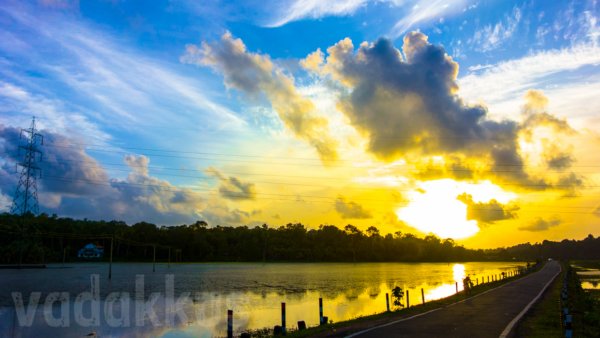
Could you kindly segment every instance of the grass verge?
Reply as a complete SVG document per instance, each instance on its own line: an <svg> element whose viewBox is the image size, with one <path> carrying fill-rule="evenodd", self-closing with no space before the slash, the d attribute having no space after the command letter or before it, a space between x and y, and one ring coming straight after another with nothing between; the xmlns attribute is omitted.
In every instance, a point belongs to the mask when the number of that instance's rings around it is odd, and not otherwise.
<svg viewBox="0 0 600 338"><path fill-rule="evenodd" d="M562 264L562 273L556 278L542 297L530 310L523 318L516 328L514 335L516 337L547 338L564 336L561 321L560 313L561 309L560 298L560 294L562 286L563 277L567 268L567 264Z"/></svg>
<svg viewBox="0 0 600 338"><path fill-rule="evenodd" d="M567 307L573 318L573 337L600 337L600 291L596 290L587 291L582 289L580 279L576 272L578 268L572 268L570 263L563 263L563 272L555 280L541 300L533 307L518 326L515 332L516 337L548 338L565 336L564 329L562 323L564 319L561 315L563 307ZM600 269L600 261L578 261L571 263L578 267L590 269ZM561 291L566 274L568 299L561 303Z"/></svg>

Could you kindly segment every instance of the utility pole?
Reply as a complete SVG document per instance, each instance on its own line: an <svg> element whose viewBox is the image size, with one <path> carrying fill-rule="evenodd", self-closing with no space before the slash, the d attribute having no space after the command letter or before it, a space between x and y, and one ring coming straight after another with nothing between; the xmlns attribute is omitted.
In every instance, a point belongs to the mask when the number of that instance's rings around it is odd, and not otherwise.
<svg viewBox="0 0 600 338"><path fill-rule="evenodd" d="M41 162L42 158L42 153L38 148L38 140L43 146L43 136L37 132L35 124L35 118L33 116L30 129L21 129L20 136L22 140L24 133L27 141L26 145L19 145L18 150L18 155L21 156L21 150L24 150L25 154L23 161L17 163L17 167L21 167L19 179L16 189L10 213L22 216L20 228L20 239L18 265L22 266L24 243L26 237L25 220L25 216L29 213L37 214L38 210L37 183L37 178L41 176L41 170L36 162Z"/></svg>
<svg viewBox="0 0 600 338"><path fill-rule="evenodd" d="M43 136L37 132L35 124L35 117L33 117L30 128L21 130L20 137L21 139L25 133L27 141L27 145L19 145L19 156L22 149L26 153L22 161L17 163L17 167L21 167L19 181L15 193L11 209L11 213L15 214L24 215L29 212L34 214L38 213L37 178L41 176L41 170L37 163L42 161L42 153L38 148L38 140L43 146Z"/></svg>

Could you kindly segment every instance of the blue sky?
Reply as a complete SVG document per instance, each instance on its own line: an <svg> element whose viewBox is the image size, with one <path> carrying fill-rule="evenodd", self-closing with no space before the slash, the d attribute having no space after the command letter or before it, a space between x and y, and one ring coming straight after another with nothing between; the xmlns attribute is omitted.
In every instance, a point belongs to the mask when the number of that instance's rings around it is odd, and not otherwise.
<svg viewBox="0 0 600 338"><path fill-rule="evenodd" d="M599 2L595 1L487 1L450 0L340 1L89 1L43 0L39 1L3 1L0 7L0 123L6 131L27 126L34 114L42 131L63 142L63 148L48 146L47 150L68 163L59 149L69 149L72 165L93 161L94 173L78 168L82 177L69 177L70 183L80 180L117 190L120 197L110 192L88 194L83 190L52 190L42 179L40 201L42 211L75 217L118 218L132 222L147 220L168 224L204 219L228 225L305 221L311 225L347 222L344 211L360 215L353 222L390 223L389 230L415 228L395 216L397 207L388 199L368 212L360 194L351 195L344 190L359 183L380 181L373 172L402 161L411 162L411 156L383 155L373 148L375 125L360 125L360 106L342 108L346 97L358 93L356 88L343 81L368 81L368 70L357 80L335 71L331 50L347 38L355 52L383 38L396 48L402 61L406 56L404 37L410 32L420 32L432 46L440 47L458 68L449 96L465 105L481 104L489 121L516 121L522 118L527 90L539 90L547 97L546 111L569 123L581 138L561 151L577 153L597 149L588 139L597 139L594 128L600 126L600 46ZM14 155L3 154L2 206L8 209L14 188ZM386 191L391 197L417 187L424 182L405 172L396 172L397 184L408 184L399 191ZM298 207L294 200L329 199L330 204L304 220L300 210L313 210L312 206ZM469 149L453 149L426 153L431 157L473 156ZM324 146L335 145L338 163L331 165L325 154ZM582 193L572 207L595 205L590 196ZM308 55L324 57L313 69L303 64ZM521 161L537 157L523 155L531 149L521 144L518 150ZM222 192L228 189L251 194L239 199ZM150 182L168 189L130 188ZM307 184L301 177L312 179L312 188L293 186ZM3 149L10 152L12 141L5 138ZM330 178L344 177L345 182L332 184ZM247 74L254 84L239 82ZM299 109L286 112L285 102ZM211 59L232 56L231 62ZM112 206L99 212L102 204Z"/></svg>

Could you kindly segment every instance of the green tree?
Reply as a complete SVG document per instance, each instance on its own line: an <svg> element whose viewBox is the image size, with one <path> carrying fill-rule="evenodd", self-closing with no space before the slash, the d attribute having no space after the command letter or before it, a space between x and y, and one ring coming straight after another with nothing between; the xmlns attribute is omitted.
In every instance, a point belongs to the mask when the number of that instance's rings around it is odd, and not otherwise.
<svg viewBox="0 0 600 338"><path fill-rule="evenodd" d="M393 305L398 308L404 307L402 301L404 294L403 289L398 286L397 286L392 289Z"/></svg>

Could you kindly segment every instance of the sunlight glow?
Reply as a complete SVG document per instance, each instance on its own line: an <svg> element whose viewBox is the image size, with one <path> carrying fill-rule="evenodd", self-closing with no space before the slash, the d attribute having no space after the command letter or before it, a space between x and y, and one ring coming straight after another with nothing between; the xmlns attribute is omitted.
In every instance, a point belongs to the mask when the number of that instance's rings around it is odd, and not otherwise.
<svg viewBox="0 0 600 338"><path fill-rule="evenodd" d="M463 283L462 282L463 280L466 276L465 270L465 266L462 264L454 264L453 267L453 278L455 282Z"/></svg>
<svg viewBox="0 0 600 338"><path fill-rule="evenodd" d="M496 185L488 181L473 183L458 182L451 179L443 179L420 183L418 190L409 193L410 204L397 210L398 218L406 222L410 225L425 233L432 233L442 238L462 239L475 235L479 230L477 221L467 219L467 205L457 199L459 195L465 193L470 194L475 202L486 202L494 198L501 203L506 203L515 198L515 194L506 192Z"/></svg>

